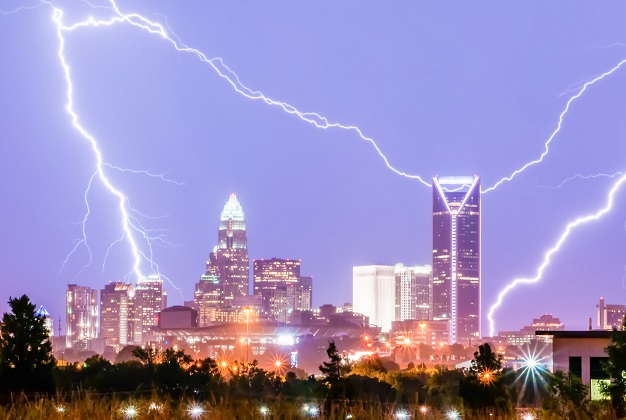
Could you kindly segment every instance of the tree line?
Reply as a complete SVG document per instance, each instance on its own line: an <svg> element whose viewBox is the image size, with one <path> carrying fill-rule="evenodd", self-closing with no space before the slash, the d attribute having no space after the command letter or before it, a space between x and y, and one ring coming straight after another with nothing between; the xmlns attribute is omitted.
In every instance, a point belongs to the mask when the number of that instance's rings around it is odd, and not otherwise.
<svg viewBox="0 0 626 420"><path fill-rule="evenodd" d="M576 376L557 372L553 374L538 366L527 366L516 371L503 366L502 356L495 353L488 342L479 346L468 369L428 368L424 365L409 364L407 369L388 369L389 365L375 355L353 363L338 351L334 342L330 341L326 352L328 359L320 365L318 374L307 376L298 369L261 369L256 360L249 363L235 362L223 364L212 358L195 360L183 351L172 349L162 351L140 347L127 348L128 361L114 363L96 354L83 362L57 367L43 318L35 315L35 306L26 295L9 299L10 312L3 315L0 331L0 403L8 401L17 393L53 395L70 394L78 390L106 395L136 396L157 394L173 398L192 397L199 400L228 401L239 399L254 400L319 401L321 410L330 418L334 412L356 403L399 406L412 405L444 412L453 408L461 413L481 415L511 415L521 407L545 411L561 418L598 418L598 413L613 413L619 418L626 417L626 331L615 331L607 351L609 360L605 367L611 378L604 391L609 400L597 402L589 401L588 390Z"/></svg>

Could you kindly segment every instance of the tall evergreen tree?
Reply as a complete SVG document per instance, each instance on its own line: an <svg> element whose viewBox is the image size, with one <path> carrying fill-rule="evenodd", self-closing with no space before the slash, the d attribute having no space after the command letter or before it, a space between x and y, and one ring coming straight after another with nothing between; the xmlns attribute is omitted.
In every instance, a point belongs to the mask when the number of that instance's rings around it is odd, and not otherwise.
<svg viewBox="0 0 626 420"><path fill-rule="evenodd" d="M8 302L12 313L4 313L0 330L0 385L4 391L23 391L27 392L38 391L50 391L54 389L52 377L52 372L57 362L52 355L52 349L49 332L44 323L45 318L35 315L35 306L25 294L19 298L10 298Z"/></svg>
<svg viewBox="0 0 626 420"><path fill-rule="evenodd" d="M326 352L329 358L329 362L323 362L323 364L319 366L319 369L324 376L323 383L328 386L331 387L339 382L343 372L347 370L344 359L337 349L334 341L330 341Z"/></svg>

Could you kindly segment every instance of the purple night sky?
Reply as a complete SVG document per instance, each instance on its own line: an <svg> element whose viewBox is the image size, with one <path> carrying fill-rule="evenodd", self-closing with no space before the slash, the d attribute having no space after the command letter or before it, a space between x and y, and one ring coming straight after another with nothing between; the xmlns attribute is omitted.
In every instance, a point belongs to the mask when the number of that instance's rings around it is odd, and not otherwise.
<svg viewBox="0 0 626 420"><path fill-rule="evenodd" d="M270 97L358 128L374 139L396 169L428 179L435 175L481 175L483 190L540 155L568 101L584 83L614 67L626 57L626 2L611 1L595 8L593 2L455 2L375 2L358 0L205 2L119 1L122 12L137 12L171 27L182 42L225 61L245 85ZM130 205L150 217L141 220L145 227L162 230L174 247L154 246L154 260L189 300L216 240L220 212L230 193L236 192L247 217L250 260L273 257L302 259L302 275L314 275L314 305L351 301L353 264L431 264L431 188L389 171L373 147L352 132L339 129L320 129L263 102L245 99L196 56L176 52L166 40L126 24L111 27L85 28L66 33L66 58L72 70L75 106L83 125L98 139L105 161L116 166L162 173L184 186L106 168L107 174L128 197ZM75 283L100 289L107 281L123 279L132 266L127 242L114 246L103 269L102 265L109 244L122 236L116 202L96 179L88 196L91 210L86 228L93 257L90 267L87 249L80 246L59 274L63 262L81 235L80 223L86 210L83 194L94 171L94 157L87 142L73 128L65 109L67 88L57 52L59 44L50 6L0 15L0 157L0 226L2 266L0 310L6 311L8 297L27 293L36 304L43 304L56 319L64 314L66 284ZM570 107L544 161L482 197L482 277L483 333L487 334L486 313L501 288L514 278L534 276L546 250L555 243L569 220L603 208L615 178L574 179L555 191L541 186L556 186L571 176L626 171L626 65L587 89ZM496 314L497 330L519 329L546 311L562 319L569 329L585 328L601 295L610 303L625 303L626 186L618 192L612 213L573 232L538 284L517 288ZM112 17L111 11L75 2L56 2L68 24L88 17ZM169 304L182 304L181 295L168 284ZM2 0L0 8L5 11L24 6L25 2Z"/></svg>

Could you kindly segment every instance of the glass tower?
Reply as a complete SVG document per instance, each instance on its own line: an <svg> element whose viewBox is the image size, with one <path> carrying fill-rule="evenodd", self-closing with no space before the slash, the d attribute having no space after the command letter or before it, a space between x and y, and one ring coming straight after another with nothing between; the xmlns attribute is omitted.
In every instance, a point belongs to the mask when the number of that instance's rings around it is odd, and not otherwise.
<svg viewBox="0 0 626 420"><path fill-rule="evenodd" d="M249 262L247 246L247 238L244 212L235 194L231 194L221 214L220 224L218 232L218 244L210 254L206 269L206 275L212 275L217 278L223 289L223 298L230 303L235 296L247 296L249 289Z"/></svg>
<svg viewBox="0 0 626 420"><path fill-rule="evenodd" d="M480 339L480 178L475 177L433 177L433 319L438 320L450 320L450 343L465 343Z"/></svg>

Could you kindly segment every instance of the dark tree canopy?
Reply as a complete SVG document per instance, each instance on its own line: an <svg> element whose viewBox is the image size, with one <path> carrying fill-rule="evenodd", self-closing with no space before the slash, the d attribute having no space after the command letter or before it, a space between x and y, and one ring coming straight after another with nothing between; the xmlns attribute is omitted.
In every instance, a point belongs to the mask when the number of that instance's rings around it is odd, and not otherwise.
<svg viewBox="0 0 626 420"><path fill-rule="evenodd" d="M605 350L608 356L608 360L604 367L605 372L610 376L610 384L604 389L604 393L611 398L611 402L617 418L622 418L626 417L626 407L625 403L626 391L626 332L623 327L626 326L626 318L624 324L621 330L614 330L611 335L611 344Z"/></svg>
<svg viewBox="0 0 626 420"><path fill-rule="evenodd" d="M52 348L48 330L44 324L44 318L39 316L35 315L35 306L25 294L19 298L10 298L8 302L12 313L4 313L0 330L0 369L1 381L3 390L20 390L28 392L35 391L53 391L52 372L57 362L52 355Z"/></svg>

